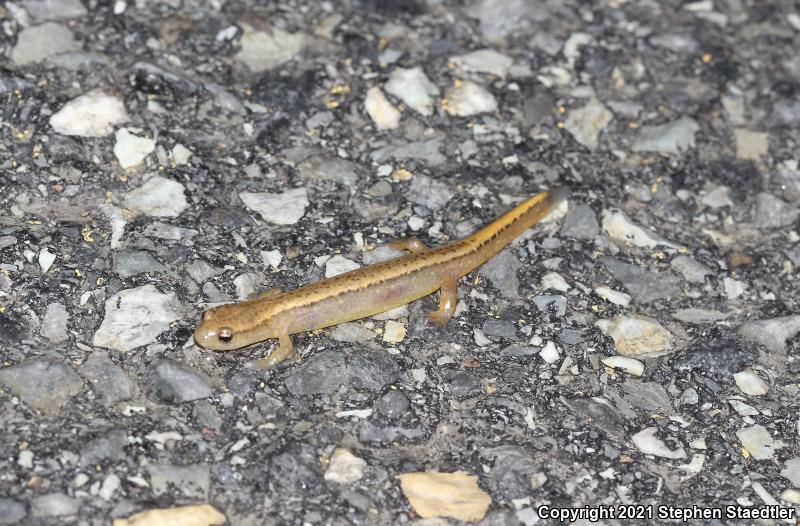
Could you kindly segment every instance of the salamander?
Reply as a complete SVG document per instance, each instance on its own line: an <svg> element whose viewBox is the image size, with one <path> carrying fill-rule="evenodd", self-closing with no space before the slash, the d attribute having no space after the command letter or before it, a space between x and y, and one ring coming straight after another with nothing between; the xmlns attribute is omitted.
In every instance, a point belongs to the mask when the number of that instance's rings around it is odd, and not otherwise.
<svg viewBox="0 0 800 526"><path fill-rule="evenodd" d="M293 347L290 335L324 328L381 313L439 291L439 309L425 316L430 322L440 325L447 323L455 312L458 280L488 260L568 198L568 192L564 187L534 195L472 235L439 247L429 248L414 236L389 243L394 248L406 250L408 254L351 271L286 292L273 290L253 300L224 305L205 311L194 333L195 343L207 349L224 351L237 349L276 337L280 345L261 364L269 369L292 355Z"/></svg>

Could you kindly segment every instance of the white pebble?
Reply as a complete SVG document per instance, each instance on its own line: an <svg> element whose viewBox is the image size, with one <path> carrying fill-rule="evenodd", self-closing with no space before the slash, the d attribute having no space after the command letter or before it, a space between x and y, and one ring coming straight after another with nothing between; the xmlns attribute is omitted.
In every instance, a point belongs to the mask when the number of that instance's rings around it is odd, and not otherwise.
<svg viewBox="0 0 800 526"><path fill-rule="evenodd" d="M385 323L383 337L383 341L389 343L398 343L403 341L407 333L405 326L399 322L390 320Z"/></svg>
<svg viewBox="0 0 800 526"><path fill-rule="evenodd" d="M155 150L155 140L145 137L141 137L132 133L126 128L121 128L116 133L116 142L113 149L115 155L121 167L127 169L135 166L143 162L146 157Z"/></svg>
<svg viewBox="0 0 800 526"><path fill-rule="evenodd" d="M554 289L563 292L567 292L570 288L568 284L564 278L559 274L555 272L551 272L544 275L541 280L540 285L542 290Z"/></svg>
<svg viewBox="0 0 800 526"><path fill-rule="evenodd" d="M446 111L451 115L464 117L476 115L482 113L493 112L497 110L498 106L496 100L493 95L484 88L474 82L468 81L463 81L449 90L446 96L447 100Z"/></svg>
<svg viewBox="0 0 800 526"><path fill-rule="evenodd" d="M279 250L274 250L270 251L261 251L260 254L263 262L267 265L274 269L278 268L282 260L282 255Z"/></svg>
<svg viewBox="0 0 800 526"><path fill-rule="evenodd" d="M372 87L367 92L364 104L368 114L379 130L385 130L396 129L399 125L401 114L387 99L380 88L376 87Z"/></svg>
<svg viewBox="0 0 800 526"><path fill-rule="evenodd" d="M631 437L633 443L642 453L672 459L682 459L687 457L686 452L680 444L677 449L672 450L660 439L656 435L658 428L654 426L643 429L643 430L635 434Z"/></svg>
<svg viewBox="0 0 800 526"><path fill-rule="evenodd" d="M745 394L756 396L760 396L766 394L769 389L768 385L756 372L749 368L733 375L738 388Z"/></svg>
<svg viewBox="0 0 800 526"><path fill-rule="evenodd" d="M411 216L408 220L409 229L410 227L414 231L418 231L425 227L425 220L417 216Z"/></svg>
<svg viewBox="0 0 800 526"><path fill-rule="evenodd" d="M601 362L605 365L612 368L618 368L623 370L634 376L638 377L642 375L645 369L644 364L640 361L632 358L621 356L612 356L601 359Z"/></svg>
<svg viewBox="0 0 800 526"><path fill-rule="evenodd" d="M50 253L48 249L45 248L40 251L38 258L38 262L43 274L46 274L51 267L57 257L54 254Z"/></svg>
<svg viewBox="0 0 800 526"><path fill-rule="evenodd" d="M559 352L555 344L551 341L547 341L546 343L539 353L539 354L546 363L552 364L558 361L560 357Z"/></svg>
<svg viewBox="0 0 800 526"><path fill-rule="evenodd" d="M134 212L157 217L176 217L188 207L184 192L184 186L179 182L159 176L150 179L139 187L127 193L124 200L125 206Z"/></svg>
<svg viewBox="0 0 800 526"><path fill-rule="evenodd" d="M57 133L64 135L88 137L101 137L112 133L114 127L127 122L129 118L124 105L121 99L98 90L93 90L70 101L57 112L50 117L50 124Z"/></svg>
<svg viewBox="0 0 800 526"><path fill-rule="evenodd" d="M279 194L244 192L240 192L239 196L243 203L249 208L260 214L264 220L270 223L281 225L295 224L304 215L309 203L307 189L300 187Z"/></svg>
<svg viewBox="0 0 800 526"><path fill-rule="evenodd" d="M619 291L617 291L605 286L597 286L594 290L597 295L609 302L627 308L631 301L631 296L626 293Z"/></svg>
<svg viewBox="0 0 800 526"><path fill-rule="evenodd" d="M171 157L176 165L184 165L188 164L188 162L193 152L183 145L179 143L173 147L171 153Z"/></svg>
<svg viewBox="0 0 800 526"><path fill-rule="evenodd" d="M483 347L491 344L493 342L486 337L484 333L481 329L476 328L472 330L475 343L479 346Z"/></svg>
<svg viewBox="0 0 800 526"><path fill-rule="evenodd" d="M335 482L341 484L351 484L360 480L363 476L367 463L362 459L353 455L348 449L342 448L337 448L331 457L329 465L324 475L324 480Z"/></svg>
<svg viewBox="0 0 800 526"><path fill-rule="evenodd" d="M410 108L424 116L430 116L433 112L433 96L439 95L439 90L428 78L420 67L416 67L409 69L397 68L391 75L385 86L387 92L403 101Z"/></svg>
<svg viewBox="0 0 800 526"><path fill-rule="evenodd" d="M329 278L360 268L359 264L338 254L328 259L325 265L325 277Z"/></svg>

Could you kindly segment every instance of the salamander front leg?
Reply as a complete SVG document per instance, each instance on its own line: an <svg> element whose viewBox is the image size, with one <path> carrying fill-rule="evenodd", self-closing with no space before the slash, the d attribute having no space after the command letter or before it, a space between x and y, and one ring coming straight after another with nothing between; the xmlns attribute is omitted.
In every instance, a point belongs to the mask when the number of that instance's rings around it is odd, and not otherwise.
<svg viewBox="0 0 800 526"><path fill-rule="evenodd" d="M428 250L429 248L415 236L414 236L403 239L395 240L387 244L390 247L399 250L406 250L412 253L419 253Z"/></svg>
<svg viewBox="0 0 800 526"><path fill-rule="evenodd" d="M291 338L288 333L278 335L279 345L268 357L256 361L258 366L263 369L271 369L288 358L293 355L293 344Z"/></svg>
<svg viewBox="0 0 800 526"><path fill-rule="evenodd" d="M456 280L447 280L442 283L440 291L439 306L438 310L426 315L426 320L436 325L443 326L449 321L455 312L457 301L457 284Z"/></svg>

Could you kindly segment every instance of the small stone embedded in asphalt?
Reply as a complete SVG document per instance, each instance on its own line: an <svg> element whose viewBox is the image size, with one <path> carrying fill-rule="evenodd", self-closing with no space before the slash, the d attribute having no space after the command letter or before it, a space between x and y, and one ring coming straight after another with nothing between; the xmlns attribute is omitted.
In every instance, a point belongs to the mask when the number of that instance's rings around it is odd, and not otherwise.
<svg viewBox="0 0 800 526"><path fill-rule="evenodd" d="M779 448L785 447L783 443L775 440L764 426L757 424L750 427L743 427L736 432L737 438L741 441L742 445L755 460L766 460L772 458Z"/></svg>
<svg viewBox="0 0 800 526"><path fill-rule="evenodd" d="M16 65L21 66L32 63L40 62L54 55L79 50L81 46L80 42L76 40L72 32L64 25L52 22L48 22L40 25L24 28L18 35L16 44L10 53L10 58Z"/></svg>
<svg viewBox="0 0 800 526"><path fill-rule="evenodd" d="M593 149L597 148L600 133L607 127L614 117L613 113L600 102L593 97L585 106L571 111L570 112L564 124L565 129L570 132L578 143L588 148Z"/></svg>
<svg viewBox="0 0 800 526"><path fill-rule="evenodd" d="M606 335L613 339L617 352L623 356L648 358L666 355L673 351L673 335L666 329L659 324L657 320L643 315L632 314L618 316L610 320L600 320L594 324Z"/></svg>
<svg viewBox="0 0 800 526"><path fill-rule="evenodd" d="M753 396L761 396L767 394L769 387L766 381L751 368L747 368L742 371L734 374L734 379L738 388L745 394Z"/></svg>
<svg viewBox="0 0 800 526"><path fill-rule="evenodd" d="M616 305L626 308L630 305L631 299L630 295L626 294L626 293L614 290L609 287L599 286L594 289L594 291L599 297Z"/></svg>
<svg viewBox="0 0 800 526"><path fill-rule="evenodd" d="M603 211L602 225L602 229L612 240L628 245L632 245L641 248L654 248L660 246L676 249L682 248L680 246L668 241L648 230L636 224L623 212L617 209L612 209Z"/></svg>
<svg viewBox="0 0 800 526"><path fill-rule="evenodd" d="M67 323L69 318L69 314L65 306L60 303L55 302L47 305L45 314L42 320L41 333L44 337L55 343L63 342L68 339L67 328Z"/></svg>
<svg viewBox="0 0 800 526"><path fill-rule="evenodd" d="M126 123L129 118L123 102L119 97L97 90L93 90L70 101L50 117L49 123L57 133L70 136L91 137L100 137L108 135L114 131L114 127Z"/></svg>
<svg viewBox="0 0 800 526"><path fill-rule="evenodd" d="M214 391L211 380L207 376L186 364L167 358L156 361L149 369L147 381L154 397L164 403L178 403L205 398L211 395Z"/></svg>
<svg viewBox="0 0 800 526"><path fill-rule="evenodd" d="M414 176L411 180L406 197L411 201L433 210L437 210L443 207L455 196L455 192L445 183L424 175L419 174Z"/></svg>
<svg viewBox="0 0 800 526"><path fill-rule="evenodd" d="M464 399L480 391L480 379L473 373L469 371L456 371L446 375L448 383L449 390L453 397L457 399Z"/></svg>
<svg viewBox="0 0 800 526"><path fill-rule="evenodd" d="M325 264L325 277L329 278L360 268L359 264L338 254L328 259Z"/></svg>
<svg viewBox="0 0 800 526"><path fill-rule="evenodd" d="M401 488L414 511L422 517L450 517L458 520L471 522L482 520L492 502L491 497L478 486L478 477L461 471L450 473L428 471L422 472L405 473L397 476L400 481Z"/></svg>
<svg viewBox="0 0 800 526"><path fill-rule="evenodd" d="M780 471L781 476L787 479L796 487L800 488L800 457L795 457L790 459L785 462L785 468Z"/></svg>
<svg viewBox="0 0 800 526"><path fill-rule="evenodd" d="M140 346L155 342L160 334L170 328L170 324L181 318L184 312L184 307L173 293L163 294L153 285L148 284L140 287L120 291L106 301L103 322L94 334L93 342L95 346L111 348L122 351L130 351Z"/></svg>
<svg viewBox="0 0 800 526"><path fill-rule="evenodd" d="M210 470L208 465L199 463L186 465L152 464L146 467L150 477L150 484L156 496L169 494L171 487L177 489L185 498L207 500L210 483Z"/></svg>
<svg viewBox="0 0 800 526"><path fill-rule="evenodd" d="M267 222L279 225L288 225L297 223L304 215L309 203L307 190L301 187L289 190L285 192L276 194L266 193L242 192L238 196L247 207L256 212Z"/></svg>
<svg viewBox="0 0 800 526"><path fill-rule="evenodd" d="M539 311L543 313L552 314L557 317L563 317L566 313L566 308L567 304L566 297L562 295L553 295L541 294L543 295L538 295L533 298L533 302Z"/></svg>
<svg viewBox="0 0 800 526"><path fill-rule="evenodd" d="M394 70L384 88L388 93L398 98L410 108L423 116L430 116L433 112L434 97L439 95L439 89L428 78L420 66L408 69L398 68Z"/></svg>
<svg viewBox="0 0 800 526"><path fill-rule="evenodd" d="M639 377L644 373L645 366L641 361L623 356L611 356L602 359L601 362L608 367L615 369L620 369L634 376Z"/></svg>
<svg viewBox="0 0 800 526"><path fill-rule="evenodd" d="M215 508L207 503L200 505L191 505L162 509L152 509L136 513L126 518L115 518L112 526L157 526L176 525L187 526L220 526L226 523L226 517Z"/></svg>
<svg viewBox="0 0 800 526"><path fill-rule="evenodd" d="M149 138L140 136L133 133L127 128L122 128L116 131L116 141L113 150L116 157L120 165L124 169L132 168L143 162L146 157L155 150L155 141Z"/></svg>
<svg viewBox="0 0 800 526"><path fill-rule="evenodd" d="M676 275L665 272L650 272L637 265L625 263L616 258L608 256L603 256L599 260L607 270L612 274L615 279L620 280L636 302L645 303L652 303L672 298L678 295L680 291L681 279Z"/></svg>
<svg viewBox="0 0 800 526"><path fill-rule="evenodd" d="M81 507L81 500L76 498L70 497L62 493L51 493L35 497L31 500L31 510L34 518L55 517L73 516L77 514Z"/></svg>
<svg viewBox="0 0 800 526"><path fill-rule="evenodd" d="M246 23L240 23L243 31L241 38L241 48L234 58L244 63L252 72L261 72L274 69L291 60L301 53L310 42L308 37L301 33L290 33L276 27L269 27L259 30Z"/></svg>
<svg viewBox="0 0 800 526"><path fill-rule="evenodd" d="M540 284L541 290L545 291L551 289L563 292L569 291L570 287L566 280L559 274L555 272L551 272L543 275Z"/></svg>
<svg viewBox="0 0 800 526"><path fill-rule="evenodd" d="M511 58L492 49L480 49L469 53L450 57L447 65L466 73L483 73L492 75L502 78L506 77L513 63Z"/></svg>
<svg viewBox="0 0 800 526"><path fill-rule="evenodd" d="M110 461L114 462L120 459L124 454L123 448L127 445L127 432L122 429L113 429L109 431L86 441L81 452L80 462L82 466L90 467L105 461Z"/></svg>
<svg viewBox="0 0 800 526"><path fill-rule="evenodd" d="M463 117L467 117L483 113L490 113L496 111L498 107L497 101L491 93L480 85L470 81L462 81L448 90L445 96L447 103L444 109L451 115Z"/></svg>
<svg viewBox="0 0 800 526"><path fill-rule="evenodd" d="M324 480L346 485L355 483L363 477L365 468L367 467L366 461L353 455L352 452L344 448L337 448L332 455L327 469L324 475Z"/></svg>
<svg viewBox="0 0 800 526"><path fill-rule="evenodd" d="M759 343L774 353L785 354L788 348L786 341L791 338L800 333L800 315L791 315L769 319L748 321L742 324L737 331L742 338L748 341Z"/></svg>
<svg viewBox="0 0 800 526"><path fill-rule="evenodd" d="M331 329L329 335L331 339L338 341L349 343L365 343L375 338L376 333L357 322L348 322L337 325Z"/></svg>
<svg viewBox="0 0 800 526"><path fill-rule="evenodd" d="M571 206L561 225L559 233L561 237L570 237L583 240L592 240L600 233L600 227L595 214L591 207L585 204L579 204L576 206Z"/></svg>
<svg viewBox="0 0 800 526"><path fill-rule="evenodd" d="M153 272L163 272L167 269L161 264L149 253L145 251L135 250L127 250L114 251L112 270L122 278L128 278L142 273Z"/></svg>
<svg viewBox="0 0 800 526"><path fill-rule="evenodd" d="M311 158L298 165L298 174L305 179L312 181L319 181L319 180L336 182L346 187L351 188L356 185L358 179L358 175L355 164L345 159L320 157L322 158Z"/></svg>
<svg viewBox="0 0 800 526"><path fill-rule="evenodd" d="M18 501L13 499L0 497L0 524L21 524L23 519L26 517L27 513L25 505Z"/></svg>
<svg viewBox="0 0 800 526"><path fill-rule="evenodd" d="M499 290L504 297L514 300L521 298L519 294L519 281L517 273L523 266L523 264L516 255L513 250L508 248L502 251L479 268L477 272L481 275L489 279L493 287Z"/></svg>
<svg viewBox="0 0 800 526"><path fill-rule="evenodd" d="M484 334L490 337L512 340L518 339L517 334L517 327L512 321L492 318L488 318L483 325L483 330Z"/></svg>
<svg viewBox="0 0 800 526"><path fill-rule="evenodd" d="M698 261L690 256L684 255L679 255L672 260L670 264L673 269L683 275L684 279L690 283L699 284L704 284L706 276L713 276L714 272Z"/></svg>
<svg viewBox="0 0 800 526"><path fill-rule="evenodd" d="M734 137L737 157L742 159L753 160L757 160L768 153L769 145L769 135L766 133L743 129L734 129Z"/></svg>
<svg viewBox="0 0 800 526"><path fill-rule="evenodd" d="M64 20L76 18L86 15L88 12L86 8L79 0L23 0L21 3L30 16L37 19L56 20Z"/></svg>
<svg viewBox="0 0 800 526"><path fill-rule="evenodd" d="M673 318L690 324L705 324L714 323L718 321L724 320L730 317L732 313L721 312L712 310L704 309L686 308L688 309L679 309L672 313Z"/></svg>
<svg viewBox="0 0 800 526"><path fill-rule="evenodd" d="M370 391L378 391L400 379L402 372L394 359L387 353L383 351L370 351L356 349L350 354L347 365L347 382L357 389L362 389Z"/></svg>
<svg viewBox="0 0 800 526"><path fill-rule="evenodd" d="M378 87L372 87L367 92L364 104L365 109L376 126L380 130L389 130L396 129L399 125L401 114L387 99L382 90Z"/></svg>
<svg viewBox="0 0 800 526"><path fill-rule="evenodd" d="M438 137L432 139L388 145L373 151L371 155L372 160L379 164L393 159L398 161L413 160L432 167L440 166L447 161L447 157L440 152L443 144L442 138Z"/></svg>
<svg viewBox="0 0 800 526"><path fill-rule="evenodd" d="M669 459L682 459L687 457L685 450L680 444L675 448L671 448L655 435L660 428L654 427L649 427L631 436L631 441L643 454L652 455Z"/></svg>
<svg viewBox="0 0 800 526"><path fill-rule="evenodd" d="M382 396L378 402L377 407L378 412L387 418L392 419L396 419L401 417L409 411L410 407L410 402L407 396L401 391L395 389L391 389Z"/></svg>
<svg viewBox="0 0 800 526"><path fill-rule="evenodd" d="M189 206L184 193L185 189L183 185L177 181L159 176L151 178L142 185L135 189L127 192L124 199L125 206L132 211L146 215L157 217L177 217Z"/></svg>
<svg viewBox="0 0 800 526"><path fill-rule="evenodd" d="M370 421L365 421L358 427L358 441L365 445L386 444L394 444L398 442L414 442L419 441L425 438L427 433L424 429L417 427L404 427L399 425L395 425L383 427L377 425Z"/></svg>
<svg viewBox="0 0 800 526"><path fill-rule="evenodd" d="M755 359L753 353L743 347L733 334L722 333L708 340L699 340L689 345L687 351L673 362L673 367L678 370L699 370L714 374L731 375L741 370Z"/></svg>
<svg viewBox="0 0 800 526"><path fill-rule="evenodd" d="M40 252L38 258L38 262L43 275L49 271L56 259L56 255L50 252L47 248L43 248Z"/></svg>
<svg viewBox="0 0 800 526"><path fill-rule="evenodd" d="M337 351L323 351L313 355L289 374L284 381L288 391L295 396L331 394L337 390L344 380L347 368L344 354Z"/></svg>
<svg viewBox="0 0 800 526"><path fill-rule="evenodd" d="M632 150L636 152L658 152L672 154L680 154L695 146L695 134L700 130L700 126L695 120L684 116L674 121L660 125L652 125L642 126L632 146Z"/></svg>
<svg viewBox="0 0 800 526"><path fill-rule="evenodd" d="M64 406L70 403L70 398L82 392L84 387L83 382L68 364L44 356L27 360L16 365L8 366L0 369L0 383L7 387L26 404L45 413L56 413Z"/></svg>
<svg viewBox="0 0 800 526"><path fill-rule="evenodd" d="M756 197L754 216L756 226L763 229L775 229L789 226L795 223L800 216L800 207L792 205L769 193L761 192Z"/></svg>
<svg viewBox="0 0 800 526"><path fill-rule="evenodd" d="M111 405L117 402L130 399L134 393L134 384L124 370L111 360L107 352L95 349L78 369L78 373L88 382L101 404L106 405Z"/></svg>

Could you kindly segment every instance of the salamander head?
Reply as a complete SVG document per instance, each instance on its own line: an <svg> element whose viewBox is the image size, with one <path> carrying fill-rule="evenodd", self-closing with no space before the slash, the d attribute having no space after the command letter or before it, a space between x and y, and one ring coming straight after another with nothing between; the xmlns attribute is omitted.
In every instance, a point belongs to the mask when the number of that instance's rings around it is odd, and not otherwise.
<svg viewBox="0 0 800 526"><path fill-rule="evenodd" d="M274 337L273 332L270 328L268 322L250 323L252 317L244 310L242 304L232 304L204 311L200 322L195 329L194 336L195 342L200 346L207 349L222 351L235 350Z"/></svg>

